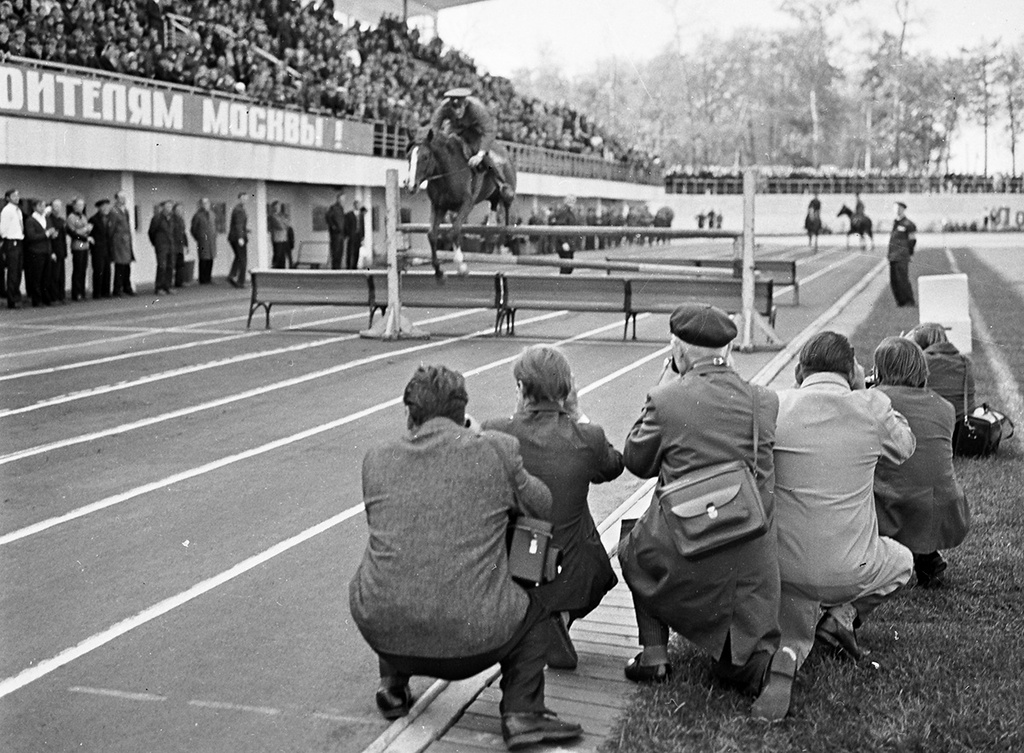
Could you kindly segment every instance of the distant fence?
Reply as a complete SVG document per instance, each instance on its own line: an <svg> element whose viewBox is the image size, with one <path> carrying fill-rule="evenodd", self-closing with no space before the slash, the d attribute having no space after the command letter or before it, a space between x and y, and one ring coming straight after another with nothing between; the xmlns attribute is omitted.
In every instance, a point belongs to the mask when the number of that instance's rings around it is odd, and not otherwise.
<svg viewBox="0 0 1024 753"><path fill-rule="evenodd" d="M820 194L915 194L938 193L1024 193L1024 177L1001 177L956 174L937 176L778 176L760 175L758 182L758 192L764 194L810 194L816 192ZM736 175L712 176L670 175L663 180L667 194L707 195L721 195L742 194L742 176Z"/></svg>

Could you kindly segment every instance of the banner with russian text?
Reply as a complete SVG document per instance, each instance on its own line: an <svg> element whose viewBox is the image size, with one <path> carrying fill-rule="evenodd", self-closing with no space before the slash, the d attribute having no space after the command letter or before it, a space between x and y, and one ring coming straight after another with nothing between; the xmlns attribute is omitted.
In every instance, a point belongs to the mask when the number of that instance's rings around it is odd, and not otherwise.
<svg viewBox="0 0 1024 753"><path fill-rule="evenodd" d="M9 63L0 65L0 114L74 122L286 146L334 152L369 155L373 153L373 124L262 106L234 99L145 84L135 79L127 80L33 68Z"/></svg>

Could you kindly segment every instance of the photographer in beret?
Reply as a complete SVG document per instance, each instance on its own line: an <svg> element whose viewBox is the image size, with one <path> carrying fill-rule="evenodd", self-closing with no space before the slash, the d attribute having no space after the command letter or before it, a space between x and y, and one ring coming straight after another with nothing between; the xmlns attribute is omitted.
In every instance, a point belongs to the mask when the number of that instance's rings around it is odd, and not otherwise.
<svg viewBox="0 0 1024 753"><path fill-rule="evenodd" d="M779 719L787 714L795 659L792 651L779 650L778 614L780 585L774 517L774 476L773 453L778 399L773 391L748 383L730 366L729 354L737 327L724 311L709 305L683 304L670 317L672 355L624 444L625 467L638 476L659 478L651 506L620 545L619 557L624 577L633 594L642 651L624 667L627 679L637 682L663 682L672 671L667 650L669 627L712 656L714 674L721 682L757 699L754 714ZM769 523L766 535L726 546L693 560L681 555L665 532L659 500L660 490L688 472L739 459L752 464ZM755 392L758 406L758 445L755 463L753 429Z"/></svg>

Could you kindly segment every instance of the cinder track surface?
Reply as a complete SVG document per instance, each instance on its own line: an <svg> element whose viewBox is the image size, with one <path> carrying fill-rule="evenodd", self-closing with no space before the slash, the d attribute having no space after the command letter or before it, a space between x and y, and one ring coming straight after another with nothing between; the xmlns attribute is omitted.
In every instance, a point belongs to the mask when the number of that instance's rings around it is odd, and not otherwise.
<svg viewBox="0 0 1024 753"><path fill-rule="evenodd" d="M419 362L443 363L467 373L471 412L480 419L509 413L515 405L510 360L531 341L563 343L583 394L582 407L620 445L658 373L667 337L667 317L649 315L638 322L638 341L621 341L622 319L616 315L521 311L515 338L490 336L494 313L419 309L407 313L432 333L432 340L385 343L357 338L367 319L364 309L274 308L271 331L244 329L249 294L220 286L186 289L172 299L146 297L3 313L0 329L0 748L12 751L358 751L386 728L371 701L377 679L375 659L350 620L347 586L366 544L359 471L365 450L404 431L401 389ZM763 256L800 259L801 307L779 292L778 332L787 340L806 327L882 258L824 247L813 256L796 243L763 248ZM628 474L590 494L595 517L604 517L641 482ZM774 355L762 351L738 358L740 371L749 377Z"/></svg>

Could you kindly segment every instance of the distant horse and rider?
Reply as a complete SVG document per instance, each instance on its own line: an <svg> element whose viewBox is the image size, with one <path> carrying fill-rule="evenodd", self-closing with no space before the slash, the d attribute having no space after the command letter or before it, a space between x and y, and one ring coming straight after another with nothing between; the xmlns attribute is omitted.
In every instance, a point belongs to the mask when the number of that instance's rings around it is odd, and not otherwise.
<svg viewBox="0 0 1024 753"><path fill-rule="evenodd" d="M855 233L859 235L861 248L863 251L865 248L865 235L870 241L870 248L874 251L873 230L873 222L864 212L861 206L859 214L844 204L837 214L837 217L844 216L848 217L849 221L849 228L846 235L846 246L848 250L850 246L850 235Z"/></svg>
<svg viewBox="0 0 1024 753"><path fill-rule="evenodd" d="M804 227L808 237L808 246L812 248L816 252L818 249L818 238L822 229L822 225L820 213L821 207L817 192L815 192L813 197L809 203L807 213L805 217Z"/></svg>
<svg viewBox="0 0 1024 753"><path fill-rule="evenodd" d="M424 182L431 207L431 229L428 235L431 251L431 262L439 281L443 276L437 254L440 224L448 212L452 213L452 239L455 265L460 275L467 271L462 252L462 228L473 208L481 202L489 202L491 212L496 214L500 205L504 210L504 226L510 225L510 209L515 197L516 171L505 150L494 142L494 121L481 101L471 96L467 89L457 89L446 92L444 101L435 113L430 126L409 150L409 192L413 195ZM441 126L446 120L453 133L445 133Z"/></svg>

